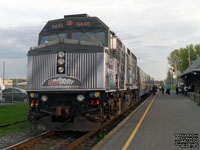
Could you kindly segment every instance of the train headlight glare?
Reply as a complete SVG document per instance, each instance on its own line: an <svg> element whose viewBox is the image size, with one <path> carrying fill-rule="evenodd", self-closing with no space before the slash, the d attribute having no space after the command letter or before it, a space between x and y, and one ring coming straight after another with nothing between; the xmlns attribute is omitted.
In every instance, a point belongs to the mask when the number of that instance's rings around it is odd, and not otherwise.
<svg viewBox="0 0 200 150"><path fill-rule="evenodd" d="M58 54L59 59L60 58L64 58L65 54L63 51L59 51Z"/></svg>
<svg viewBox="0 0 200 150"><path fill-rule="evenodd" d="M65 62L65 60L61 58L62 59L58 59L57 63L58 61L58 65L63 65Z"/></svg>
<svg viewBox="0 0 200 150"><path fill-rule="evenodd" d="M100 92L95 92L94 96L95 94L95 97L99 97L100 96Z"/></svg>
<svg viewBox="0 0 200 150"><path fill-rule="evenodd" d="M30 93L30 97L33 98L34 98L35 94L34 93Z"/></svg>
<svg viewBox="0 0 200 150"><path fill-rule="evenodd" d="M46 95L42 95L41 99L44 103L45 102L49 99L48 98Z"/></svg>
<svg viewBox="0 0 200 150"><path fill-rule="evenodd" d="M59 67L58 70L59 73L63 73L64 71L64 67Z"/></svg>
<svg viewBox="0 0 200 150"><path fill-rule="evenodd" d="M78 95L77 98L78 101L80 102L84 100L86 98L82 95Z"/></svg>

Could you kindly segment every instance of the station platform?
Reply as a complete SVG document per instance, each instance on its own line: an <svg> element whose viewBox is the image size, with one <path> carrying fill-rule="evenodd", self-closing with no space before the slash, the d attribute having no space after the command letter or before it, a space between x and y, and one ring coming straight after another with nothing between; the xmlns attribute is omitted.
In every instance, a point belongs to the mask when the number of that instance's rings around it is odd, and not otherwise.
<svg viewBox="0 0 200 150"><path fill-rule="evenodd" d="M162 94L160 91L156 96L150 96L134 111L123 121L107 135L96 145L91 150L186 150L190 149L195 150L200 150L200 146L198 146L200 137L200 107L195 102L190 100L187 96L181 95L182 94L177 95L173 92L171 92L171 95Z"/></svg>

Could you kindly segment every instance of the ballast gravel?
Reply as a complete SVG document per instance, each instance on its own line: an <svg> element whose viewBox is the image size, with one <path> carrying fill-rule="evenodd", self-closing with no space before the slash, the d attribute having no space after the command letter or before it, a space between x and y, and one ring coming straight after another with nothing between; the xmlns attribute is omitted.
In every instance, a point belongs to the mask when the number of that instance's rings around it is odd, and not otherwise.
<svg viewBox="0 0 200 150"><path fill-rule="evenodd" d="M0 136L0 150L8 147L23 141L29 139L42 133L46 131L39 131L38 129L32 128L27 128L25 129L15 133L9 134L4 136Z"/></svg>

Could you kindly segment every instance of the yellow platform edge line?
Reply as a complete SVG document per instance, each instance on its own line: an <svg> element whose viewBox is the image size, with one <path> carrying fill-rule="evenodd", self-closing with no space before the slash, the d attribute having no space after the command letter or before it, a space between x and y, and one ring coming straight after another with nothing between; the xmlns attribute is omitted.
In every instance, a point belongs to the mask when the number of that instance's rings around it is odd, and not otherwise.
<svg viewBox="0 0 200 150"><path fill-rule="evenodd" d="M127 149L135 136L140 127L142 123L150 108L152 104L155 100L157 96L158 95L154 96L154 97L148 106L143 115L138 123L136 127L131 134L129 138L123 147L122 150L127 150Z"/></svg>

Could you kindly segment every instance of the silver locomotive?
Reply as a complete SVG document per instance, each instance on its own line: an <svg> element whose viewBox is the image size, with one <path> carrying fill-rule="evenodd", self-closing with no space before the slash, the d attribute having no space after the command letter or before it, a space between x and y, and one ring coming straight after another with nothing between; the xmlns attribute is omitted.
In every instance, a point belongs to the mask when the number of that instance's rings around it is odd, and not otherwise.
<svg viewBox="0 0 200 150"><path fill-rule="evenodd" d="M88 131L93 130L112 116L120 113L131 106L138 103L139 97L150 92L152 85L152 79L147 75L141 73L141 69L138 69L136 56L127 48L123 44L111 29L97 17L91 17L86 14L81 14L77 15L68 15L61 19L48 21L42 30L39 35L38 46L31 48L28 52L28 58L27 89L29 96L30 109L28 117L33 124L49 130L63 130ZM146 90L141 92L140 87L145 83ZM142 79L141 75L148 77L145 81L140 83Z"/></svg>

